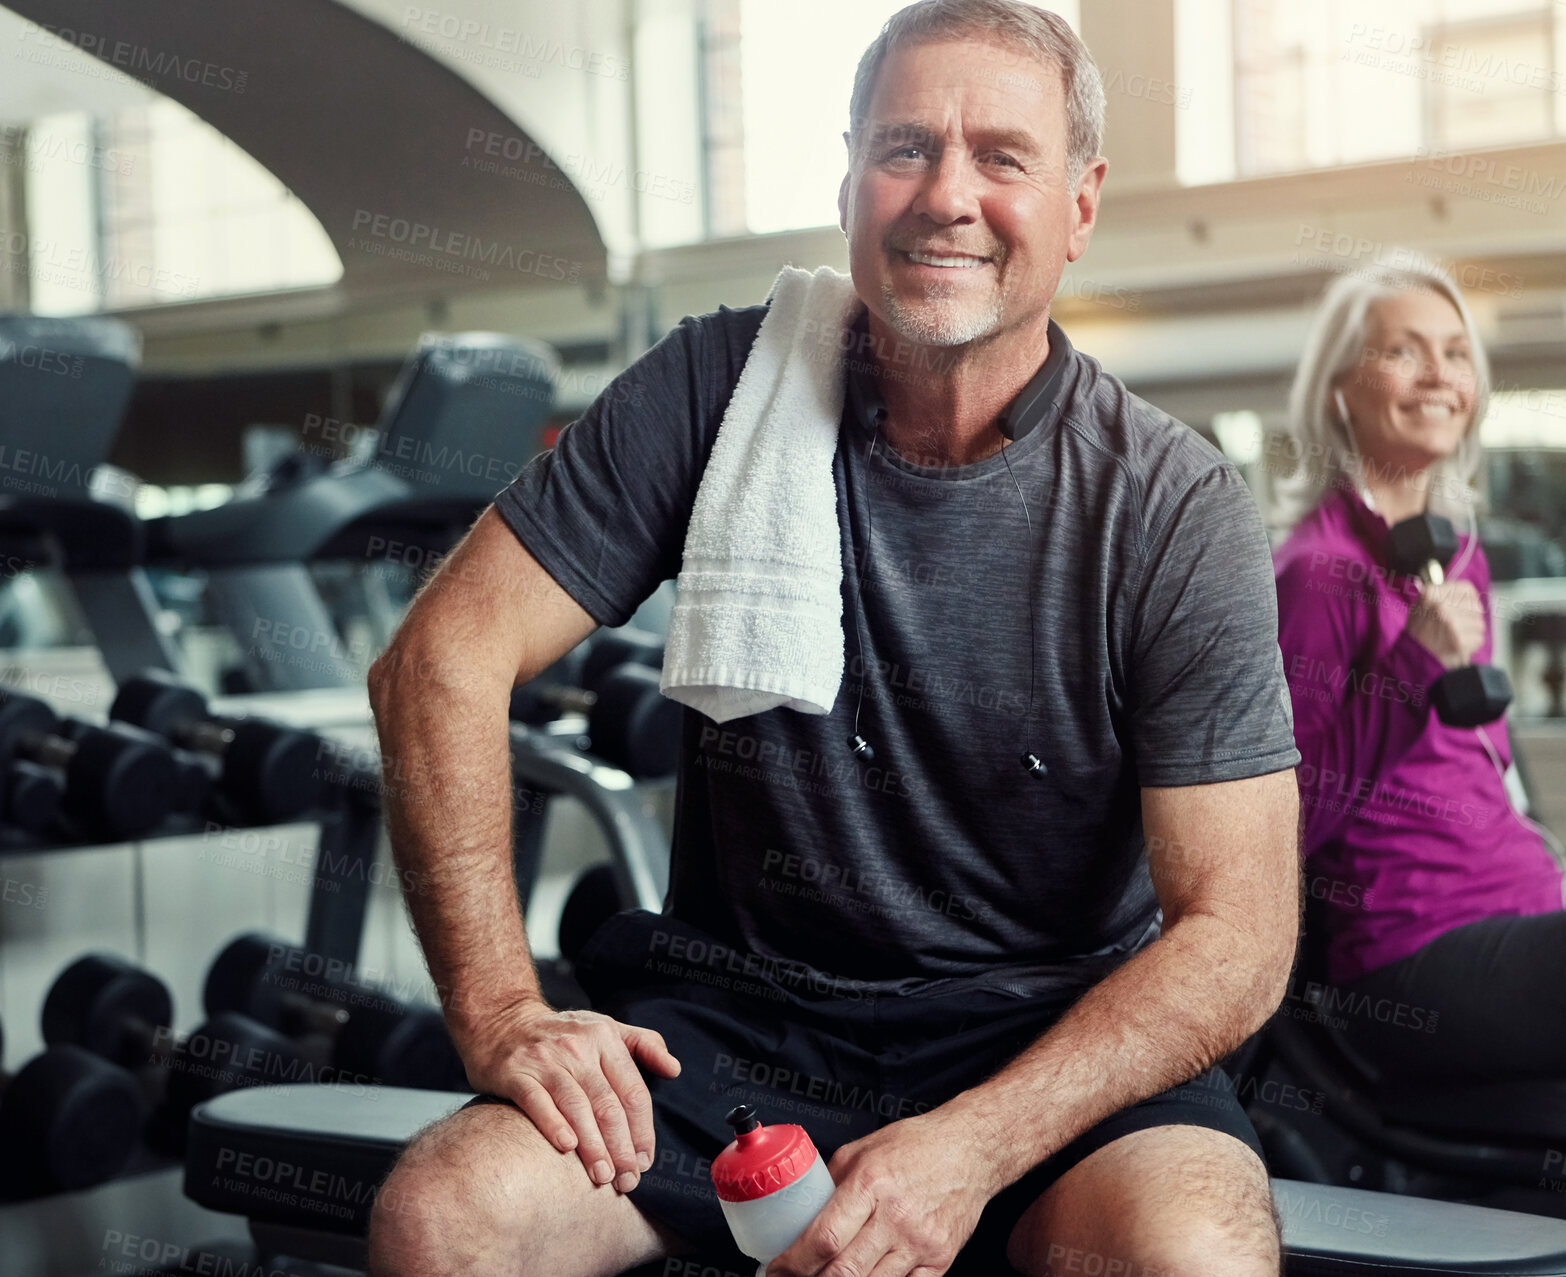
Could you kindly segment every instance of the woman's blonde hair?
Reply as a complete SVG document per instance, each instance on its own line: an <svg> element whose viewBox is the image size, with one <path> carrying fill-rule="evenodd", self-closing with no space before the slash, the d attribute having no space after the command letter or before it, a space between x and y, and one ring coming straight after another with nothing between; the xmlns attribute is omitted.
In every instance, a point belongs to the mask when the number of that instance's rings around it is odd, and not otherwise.
<svg viewBox="0 0 1566 1277"><path fill-rule="evenodd" d="M1357 491L1364 483L1364 465L1352 434L1333 400L1336 383L1362 359L1371 305L1409 291L1433 291L1450 302L1460 317L1469 343L1476 380L1473 415L1465 435L1454 453L1431 468L1430 507L1435 512L1464 517L1480 500L1474 485L1482 459L1478 430L1489 405L1491 382L1488 360L1472 316L1453 279L1440 265L1418 253L1399 253L1399 266L1376 266L1337 278L1325 293L1313 320L1289 397L1289 432L1293 455L1282 459L1273 481L1274 522L1281 528L1291 527L1315 508L1329 489L1346 486Z"/></svg>

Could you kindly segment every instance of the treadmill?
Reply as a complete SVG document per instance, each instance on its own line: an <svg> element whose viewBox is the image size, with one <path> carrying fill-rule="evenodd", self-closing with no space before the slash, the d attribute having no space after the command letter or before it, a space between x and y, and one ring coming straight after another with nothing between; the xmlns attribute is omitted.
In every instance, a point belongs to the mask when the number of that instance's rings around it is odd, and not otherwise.
<svg viewBox="0 0 1566 1277"><path fill-rule="evenodd" d="M360 685L367 654L354 650L344 637L311 569L331 562L348 568L363 607L382 631L399 607L379 594L378 568L410 562L429 567L451 548L493 498L541 447L541 428L554 409L559 360L550 347L490 332L454 335L426 335L402 369L375 429L358 432L354 454L317 472L308 466L283 466L217 508L151 520L146 526L146 559L161 568L203 572L211 609L241 646L243 683L229 690L290 691Z"/></svg>
<svg viewBox="0 0 1566 1277"><path fill-rule="evenodd" d="M182 670L183 655L157 622L157 604L142 562L143 530L130 505L129 493L104 492L93 482L111 451L135 382L141 356L140 336L130 325L107 317L52 318L25 314L0 314L0 554L9 578L36 568L62 569L115 681L146 667Z"/></svg>

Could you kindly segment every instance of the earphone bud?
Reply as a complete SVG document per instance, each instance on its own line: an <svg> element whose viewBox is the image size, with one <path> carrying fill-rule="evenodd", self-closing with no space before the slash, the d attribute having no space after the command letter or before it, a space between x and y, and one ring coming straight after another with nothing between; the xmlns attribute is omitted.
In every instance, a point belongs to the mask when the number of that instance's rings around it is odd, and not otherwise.
<svg viewBox="0 0 1566 1277"><path fill-rule="evenodd" d="M1354 457L1357 465L1359 456L1351 420L1341 388L1335 388L1333 394L1342 424L1348 432ZM1376 512L1377 507L1372 493L1368 485L1362 482L1357 485L1357 491L1366 508Z"/></svg>

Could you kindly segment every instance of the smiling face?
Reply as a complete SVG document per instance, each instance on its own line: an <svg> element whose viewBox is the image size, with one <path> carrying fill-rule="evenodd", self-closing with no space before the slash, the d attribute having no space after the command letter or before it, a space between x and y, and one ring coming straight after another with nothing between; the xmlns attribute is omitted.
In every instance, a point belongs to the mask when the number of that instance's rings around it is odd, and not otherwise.
<svg viewBox="0 0 1566 1277"><path fill-rule="evenodd" d="M942 40L896 48L882 64L857 152L840 193L841 224L849 239L851 272L858 294L879 321L905 340L923 345L956 346L1043 324L1065 263L1080 257L1090 239L1105 162L1090 163L1079 182L1069 182L1065 170L1066 137L1065 94L1059 70L986 41Z"/></svg>
<svg viewBox="0 0 1566 1277"><path fill-rule="evenodd" d="M1388 473L1416 474L1455 452L1471 425L1477 394L1477 382L1472 349L1460 315L1449 300L1433 290L1408 291L1373 303L1367 312L1365 342L1359 361L1334 384L1341 392L1361 454Z"/></svg>

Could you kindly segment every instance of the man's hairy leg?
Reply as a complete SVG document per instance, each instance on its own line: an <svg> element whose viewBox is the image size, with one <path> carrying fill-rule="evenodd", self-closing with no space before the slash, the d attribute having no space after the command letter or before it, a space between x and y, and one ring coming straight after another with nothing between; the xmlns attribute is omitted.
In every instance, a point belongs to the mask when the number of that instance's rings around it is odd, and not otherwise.
<svg viewBox="0 0 1566 1277"><path fill-rule="evenodd" d="M1090 1270L1111 1277L1277 1277L1281 1270L1279 1228L1265 1168L1250 1148L1228 1134L1202 1127L1182 1125L1140 1129L1112 1141L1069 1170L1034 1202L1015 1226L1008 1247L1008 1260L1027 1277L1048 1277Z"/></svg>
<svg viewBox="0 0 1566 1277"><path fill-rule="evenodd" d="M370 1230L368 1277L453 1277L458 1274L547 1275L551 1277L607 1277L668 1255L688 1253L691 1248L673 1232L649 1220L613 1185L594 1186L575 1153L562 1153L541 1136L529 1118L510 1104L486 1104L464 1109L425 1131L406 1149L377 1197Z"/></svg>

